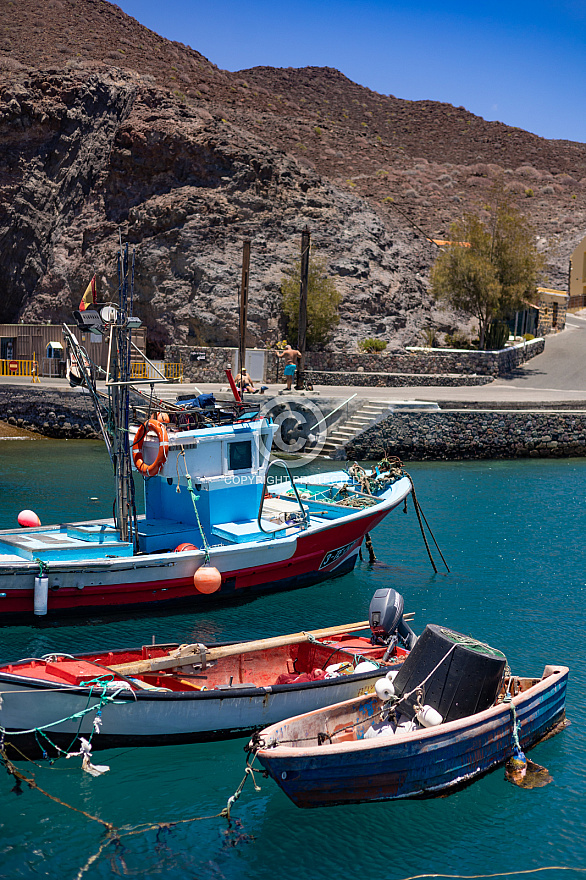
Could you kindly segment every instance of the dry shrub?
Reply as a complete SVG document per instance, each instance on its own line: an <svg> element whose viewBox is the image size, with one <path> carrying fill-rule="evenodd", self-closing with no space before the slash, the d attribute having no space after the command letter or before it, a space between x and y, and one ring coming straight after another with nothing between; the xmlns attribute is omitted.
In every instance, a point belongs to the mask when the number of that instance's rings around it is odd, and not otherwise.
<svg viewBox="0 0 586 880"><path fill-rule="evenodd" d="M542 177L542 173L537 169L532 166L528 165L523 165L516 169L515 174L532 180L539 181Z"/></svg>

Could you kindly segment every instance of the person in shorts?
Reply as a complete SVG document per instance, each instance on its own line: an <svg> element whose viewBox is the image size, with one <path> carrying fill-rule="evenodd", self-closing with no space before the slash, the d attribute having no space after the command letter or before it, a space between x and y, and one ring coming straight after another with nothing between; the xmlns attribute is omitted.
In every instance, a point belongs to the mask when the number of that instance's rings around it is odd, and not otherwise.
<svg viewBox="0 0 586 880"><path fill-rule="evenodd" d="M284 359L284 375L287 385L287 390L291 390L293 378L295 375L297 368L297 362L301 357L301 352L293 348L288 344L282 352L277 352L277 356Z"/></svg>
<svg viewBox="0 0 586 880"><path fill-rule="evenodd" d="M236 377L236 384L242 391L255 394L260 392L262 394L269 387L265 385L261 385L260 389L255 388L253 382L248 373L247 369L243 367L242 373L238 373Z"/></svg>

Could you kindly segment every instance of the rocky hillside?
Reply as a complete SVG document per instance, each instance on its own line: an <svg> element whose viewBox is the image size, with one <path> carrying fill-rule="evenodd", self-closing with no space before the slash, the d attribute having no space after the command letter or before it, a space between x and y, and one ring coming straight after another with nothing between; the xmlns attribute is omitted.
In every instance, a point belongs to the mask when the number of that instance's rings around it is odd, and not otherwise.
<svg viewBox="0 0 586 880"><path fill-rule="evenodd" d="M324 255L344 297L336 344L353 345L358 338L377 335L394 346L421 341L422 327L454 328L459 317L437 309L427 293L426 279L437 249L425 237L443 237L464 208L482 206L487 188L496 178L503 179L534 223L550 266L549 284L565 287L569 254L586 231L586 145L549 140L497 123L489 123L458 108L433 102L411 102L370 92L331 69L221 71L192 48L165 40L103 0L21 0L0 6L0 321L68 319L91 275L97 272L100 300L116 296L116 252L120 237L136 246L136 309L148 325L153 355L168 341L229 344L235 342L242 241L252 239L249 322L251 343L273 342L281 334L279 281L284 267L298 250L301 229L308 225L315 250Z"/></svg>

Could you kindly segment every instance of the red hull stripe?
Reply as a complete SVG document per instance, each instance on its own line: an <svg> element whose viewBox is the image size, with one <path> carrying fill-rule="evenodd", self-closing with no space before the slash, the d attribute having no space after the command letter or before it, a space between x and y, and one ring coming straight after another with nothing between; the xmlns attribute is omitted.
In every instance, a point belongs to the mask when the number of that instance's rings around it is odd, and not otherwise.
<svg viewBox="0 0 586 880"><path fill-rule="evenodd" d="M368 517L364 517L337 527L324 529L312 534L299 534L295 554L289 559L252 568L223 572L221 590L209 597L216 601L228 593L232 596L241 590L260 591L270 585L276 590L280 581L292 582L299 578L301 585L315 575L316 579L323 580L332 575L355 554L363 539L365 532L375 527L389 511L385 510ZM184 599L205 598L195 590L192 578L179 578L127 583L122 582L102 585L88 585L81 590L76 588L49 589L49 612L93 607L120 608L125 606L150 605ZM8 590L6 598L0 601L0 614L33 614L33 585L29 590ZM331 551L344 550L339 556ZM331 561L326 560L329 553L332 557Z"/></svg>

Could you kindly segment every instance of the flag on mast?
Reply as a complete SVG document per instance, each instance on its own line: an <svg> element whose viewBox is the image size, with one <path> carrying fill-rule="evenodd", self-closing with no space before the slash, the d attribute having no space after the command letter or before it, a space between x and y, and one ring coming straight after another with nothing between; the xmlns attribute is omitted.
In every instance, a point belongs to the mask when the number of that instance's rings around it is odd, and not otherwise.
<svg viewBox="0 0 586 880"><path fill-rule="evenodd" d="M87 287L84 293L79 307L79 311L85 311L90 305L95 305L97 301L96 286L96 276L94 275Z"/></svg>

